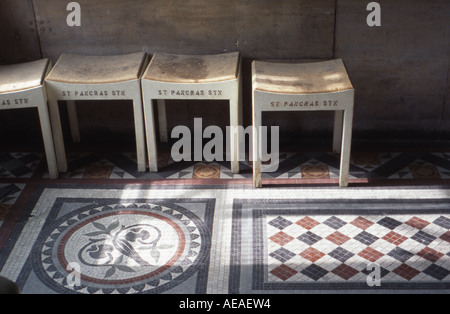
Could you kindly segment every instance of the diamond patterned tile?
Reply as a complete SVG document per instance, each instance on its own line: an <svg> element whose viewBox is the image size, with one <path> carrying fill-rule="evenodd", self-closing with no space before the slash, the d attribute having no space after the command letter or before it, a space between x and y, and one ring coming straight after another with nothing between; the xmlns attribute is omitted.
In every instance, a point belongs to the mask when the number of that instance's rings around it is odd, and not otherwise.
<svg viewBox="0 0 450 314"><path fill-rule="evenodd" d="M309 245L312 245L322 239L321 237L309 231L303 234L296 238L299 240L304 242Z"/></svg>
<svg viewBox="0 0 450 314"><path fill-rule="evenodd" d="M434 263L438 261L444 254L433 249L428 247L426 247L420 251L417 255L426 259Z"/></svg>
<svg viewBox="0 0 450 314"><path fill-rule="evenodd" d="M318 280L327 274L328 272L327 270L315 264L312 264L302 270L301 273L316 281Z"/></svg>
<svg viewBox="0 0 450 314"><path fill-rule="evenodd" d="M393 270L394 273L409 281L411 280L421 272L416 269L411 267L406 264L403 264Z"/></svg>
<svg viewBox="0 0 450 314"><path fill-rule="evenodd" d="M354 276L359 273L359 271L350 266L349 266L345 264L342 264L340 265L331 272L346 280L348 280Z"/></svg>
<svg viewBox="0 0 450 314"><path fill-rule="evenodd" d="M413 256L414 254L411 253L399 247L397 247L387 254L388 255L404 263L405 262Z"/></svg>
<svg viewBox="0 0 450 314"><path fill-rule="evenodd" d="M362 231L362 232L355 236L354 239L366 245L369 245L378 240L378 237L371 234L365 231Z"/></svg>
<svg viewBox="0 0 450 314"><path fill-rule="evenodd" d="M371 248L372 247L368 247L359 253L357 254L360 256L371 262L375 262L385 255L385 254L382 253L376 250Z"/></svg>
<svg viewBox="0 0 450 314"><path fill-rule="evenodd" d="M281 230L282 230L288 226L292 224L292 222L280 216L278 216L278 217L269 222L269 226L270 225Z"/></svg>
<svg viewBox="0 0 450 314"><path fill-rule="evenodd" d="M383 237L382 239L387 241L398 246L399 245L408 239L408 238L397 233L393 231L390 232L384 236Z"/></svg>
<svg viewBox="0 0 450 314"><path fill-rule="evenodd" d="M420 230L424 228L431 223L428 223L430 222L424 220L417 217L414 217L412 218L406 222L404 223L412 227L416 228Z"/></svg>
<svg viewBox="0 0 450 314"><path fill-rule="evenodd" d="M420 274L420 271L405 264L400 265L400 266L393 270L394 273L405 279L409 281L415 277L419 274Z"/></svg>
<svg viewBox="0 0 450 314"><path fill-rule="evenodd" d="M287 261L296 255L290 251L284 248L281 248L277 250L268 255L278 260L283 263Z"/></svg>
<svg viewBox="0 0 450 314"><path fill-rule="evenodd" d="M270 271L270 273L284 281L288 280L290 278L296 274L297 274L297 271L288 266L284 264L281 265Z"/></svg>
<svg viewBox="0 0 450 314"><path fill-rule="evenodd" d="M297 228L286 227L281 231L272 236L271 241L279 241L282 247L286 235L296 239L288 238L289 242L285 246L288 251L279 251L280 246L274 247L270 252L278 262L286 262L300 274L290 276L285 282L296 282L300 280L323 282L340 280L345 281L363 280L372 272L365 269L372 263L378 264L383 280L398 282L412 281L419 282L430 280L440 281L448 278L450 270L450 260L442 258L450 255L450 232L446 227L450 220L448 216L440 215L419 215L387 215L383 217L375 215L350 215L342 216L332 215L327 217L319 215L297 216L287 216L281 215L269 221L269 224L286 224ZM294 253L303 258L301 262L292 255ZM299 227L304 231L299 234Z"/></svg>
<svg viewBox="0 0 450 314"><path fill-rule="evenodd" d="M299 255L308 260L314 263L315 262L317 261L325 255L324 253L312 247L309 247L309 248L300 253Z"/></svg>
<svg viewBox="0 0 450 314"><path fill-rule="evenodd" d="M387 228L392 230L396 228L397 227L402 224L402 223L390 217L384 217L384 218L377 222L379 224Z"/></svg>
<svg viewBox="0 0 450 314"><path fill-rule="evenodd" d="M305 217L300 220L296 222L296 224L308 230L309 230L320 224L320 223L313 219L309 217Z"/></svg>
<svg viewBox="0 0 450 314"><path fill-rule="evenodd" d="M323 223L336 230L340 229L343 226L347 224L346 222L339 218L334 216L332 216L323 222Z"/></svg>
<svg viewBox="0 0 450 314"><path fill-rule="evenodd" d="M282 231L281 231L274 235L275 236L270 237L270 240L282 246L283 246L293 240L294 240L294 237L291 236Z"/></svg>
<svg viewBox="0 0 450 314"><path fill-rule="evenodd" d="M450 243L450 231L448 231L439 238Z"/></svg>
<svg viewBox="0 0 450 314"><path fill-rule="evenodd" d="M410 238L418 242L423 244L428 245L436 239L437 238L425 232L421 231L420 231Z"/></svg>
<svg viewBox="0 0 450 314"><path fill-rule="evenodd" d="M450 274L450 272L449 270L439 266L435 264L432 264L422 272L432 277L441 281L445 278Z"/></svg>
<svg viewBox="0 0 450 314"><path fill-rule="evenodd" d="M450 229L450 219L443 216L440 216L440 217L433 221L433 223L439 226L448 230Z"/></svg>
<svg viewBox="0 0 450 314"><path fill-rule="evenodd" d="M374 224L373 222L368 220L363 217L359 217L357 218L351 222L350 223L359 228L363 230L365 230Z"/></svg>
<svg viewBox="0 0 450 314"><path fill-rule="evenodd" d="M347 236L343 234L338 231L335 232L326 237L326 239L336 244L337 245L341 245L350 240L350 237Z"/></svg>
<svg viewBox="0 0 450 314"><path fill-rule="evenodd" d="M343 263L345 262L355 254L341 247L336 248L336 249L329 253L327 254L329 255Z"/></svg>

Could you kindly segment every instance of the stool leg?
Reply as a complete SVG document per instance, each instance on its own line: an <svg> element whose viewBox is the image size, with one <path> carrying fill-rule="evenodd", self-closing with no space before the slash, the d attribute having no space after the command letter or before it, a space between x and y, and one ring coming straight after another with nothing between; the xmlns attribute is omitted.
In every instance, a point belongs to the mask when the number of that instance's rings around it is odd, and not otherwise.
<svg viewBox="0 0 450 314"><path fill-rule="evenodd" d="M46 101L43 96L42 101L39 102L38 107L39 116L44 145L46 157L47 161L49 174L51 179L58 179L58 168L55 150L52 132L50 119L49 117L49 113Z"/></svg>
<svg viewBox="0 0 450 314"><path fill-rule="evenodd" d="M253 105L253 121L252 144L253 168L253 183L254 187L259 188L257 187L262 187L261 166L260 151L261 147L260 146L260 134L259 134L261 123L261 119L262 115L260 110L255 109L255 105Z"/></svg>
<svg viewBox="0 0 450 314"><path fill-rule="evenodd" d="M144 98L144 113L146 133L147 143L147 147L149 162L149 168L150 172L158 172L158 158L156 140L155 124L153 110L153 100L151 99Z"/></svg>
<svg viewBox="0 0 450 314"><path fill-rule="evenodd" d="M342 135L343 119L343 115L344 111L342 110L337 110L339 111L335 111L334 125L333 138L333 153L338 153L338 155L341 151Z"/></svg>
<svg viewBox="0 0 450 314"><path fill-rule="evenodd" d="M158 115L159 129L160 137L160 141L165 143L168 142L167 118L165 100L161 99L157 100Z"/></svg>
<svg viewBox="0 0 450 314"><path fill-rule="evenodd" d="M344 111L343 131L342 136L342 147L340 169L339 184L342 188L348 186L348 181L350 162L350 157L352 134L353 112L352 108Z"/></svg>
<svg viewBox="0 0 450 314"><path fill-rule="evenodd" d="M136 144L137 154L138 172L145 172L147 167L146 166L145 140L145 130L143 112L142 100L141 99L140 92L136 92L140 96L134 99L133 100L133 105L135 128Z"/></svg>
<svg viewBox="0 0 450 314"><path fill-rule="evenodd" d="M78 118L77 109L75 101L67 101L67 106L69 121L70 128L73 141L73 142L78 143L80 142L80 135Z"/></svg>
<svg viewBox="0 0 450 314"><path fill-rule="evenodd" d="M50 116L53 133L53 137L55 148L57 161L59 172L67 172L68 168L66 155L63 136L59 110L58 105L58 101L53 99L49 99L49 106Z"/></svg>
<svg viewBox="0 0 450 314"><path fill-rule="evenodd" d="M240 123L240 104L239 100L238 89L236 91L236 97L230 98L230 139L231 167L232 173L238 174L240 170L239 163L239 132L236 132L240 129L238 127ZM238 80L237 83L238 85Z"/></svg>

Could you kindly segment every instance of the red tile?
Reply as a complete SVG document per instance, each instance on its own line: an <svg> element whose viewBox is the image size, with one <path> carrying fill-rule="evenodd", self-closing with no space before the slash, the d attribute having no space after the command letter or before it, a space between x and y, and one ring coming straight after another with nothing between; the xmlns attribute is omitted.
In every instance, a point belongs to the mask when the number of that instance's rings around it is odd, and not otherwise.
<svg viewBox="0 0 450 314"><path fill-rule="evenodd" d="M393 272L409 281L419 274L421 272L405 264L403 264L393 270Z"/></svg>
<svg viewBox="0 0 450 314"><path fill-rule="evenodd" d="M430 224L430 223L417 217L414 217L412 218L406 222L404 223L412 227L416 228L420 230L424 228L425 227Z"/></svg>
<svg viewBox="0 0 450 314"><path fill-rule="evenodd" d="M393 231L391 231L382 238L382 239L386 240L386 241L398 246L399 245L408 239L408 238L397 233Z"/></svg>
<svg viewBox="0 0 450 314"><path fill-rule="evenodd" d="M374 224L374 223L362 217L359 217L357 218L351 222L350 223L359 228L363 230L365 230L370 227L370 226Z"/></svg>
<svg viewBox="0 0 450 314"><path fill-rule="evenodd" d="M347 236L337 231L326 237L326 239L336 244L337 245L341 245L350 240L350 237Z"/></svg>
<svg viewBox="0 0 450 314"><path fill-rule="evenodd" d="M309 217L304 217L304 218L296 222L296 224L308 230L312 229L314 227L320 224L320 223L313 219Z"/></svg>
<svg viewBox="0 0 450 314"><path fill-rule="evenodd" d="M367 247L367 248L360 252L358 255L372 262L374 262L376 261L383 256L384 256L384 254L376 250L369 247Z"/></svg>
<svg viewBox="0 0 450 314"><path fill-rule="evenodd" d="M315 262L325 255L325 254L316 249L312 247L311 247L299 254L299 255L306 259L310 260L311 262Z"/></svg>
<svg viewBox="0 0 450 314"><path fill-rule="evenodd" d="M347 265L343 264L341 264L341 265L334 269L332 272L337 275L346 280L347 280L356 275L359 271Z"/></svg>
<svg viewBox="0 0 450 314"><path fill-rule="evenodd" d="M416 254L434 263L441 258L444 254L428 247L426 247Z"/></svg>
<svg viewBox="0 0 450 314"><path fill-rule="evenodd" d="M297 274L297 271L288 266L284 264L283 264L270 271L270 273L285 281L290 278L296 274Z"/></svg>
<svg viewBox="0 0 450 314"><path fill-rule="evenodd" d="M282 246L283 246L288 243L294 239L295 238L287 234L282 231L281 231L271 237L270 238L272 241Z"/></svg>
<svg viewBox="0 0 450 314"><path fill-rule="evenodd" d="M450 242L450 231L448 231L439 238L448 242Z"/></svg>

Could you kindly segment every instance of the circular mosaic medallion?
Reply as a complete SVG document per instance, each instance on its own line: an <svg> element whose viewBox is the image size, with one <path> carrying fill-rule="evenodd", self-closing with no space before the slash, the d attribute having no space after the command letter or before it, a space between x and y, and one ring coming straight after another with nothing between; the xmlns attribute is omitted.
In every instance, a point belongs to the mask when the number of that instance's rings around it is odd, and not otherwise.
<svg viewBox="0 0 450 314"><path fill-rule="evenodd" d="M150 204L121 204L81 210L60 218L44 231L44 238L34 255L38 267L37 274L48 286L60 292L75 291L83 293L159 293L174 287L193 275L198 270L197 265L202 265L209 245L209 233L204 223L192 213L179 207L173 208Z"/></svg>
<svg viewBox="0 0 450 314"><path fill-rule="evenodd" d="M196 165L194 168L193 178L204 179L220 178L220 166L212 165Z"/></svg>

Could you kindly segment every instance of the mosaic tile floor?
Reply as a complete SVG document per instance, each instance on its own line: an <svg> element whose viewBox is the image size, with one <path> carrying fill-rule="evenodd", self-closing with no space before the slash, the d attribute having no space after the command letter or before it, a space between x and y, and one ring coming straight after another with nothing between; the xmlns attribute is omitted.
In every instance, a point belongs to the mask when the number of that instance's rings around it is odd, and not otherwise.
<svg viewBox="0 0 450 314"><path fill-rule="evenodd" d="M316 184L256 189L251 188L251 166L246 162L241 163L241 174L233 175L229 169L229 163L175 163L160 155L161 171L155 174L137 172L134 154L74 154L70 155L69 172L56 181L48 179L42 154L28 153L0 154L0 274L16 281L23 293L142 293L215 294L219 293L278 294L321 292L450 292L450 191L447 179L450 175L450 153L353 153L349 183L360 183L345 190L336 186L338 157L329 153L283 154L278 172L265 175L266 180L276 179L312 182ZM369 279L379 280L380 286L367 284ZM388 185L369 184L373 178Z"/></svg>
<svg viewBox="0 0 450 314"><path fill-rule="evenodd" d="M450 191L448 187L370 188L316 188L254 189L248 186L166 185L125 184L117 185L39 184L31 191L25 206L1 251L0 258L0 274L16 281L23 293L152 293L215 294L219 293L280 294L311 292L407 292L420 293L432 291L450 292ZM374 265L379 267L380 286L370 286L367 282Z"/></svg>

